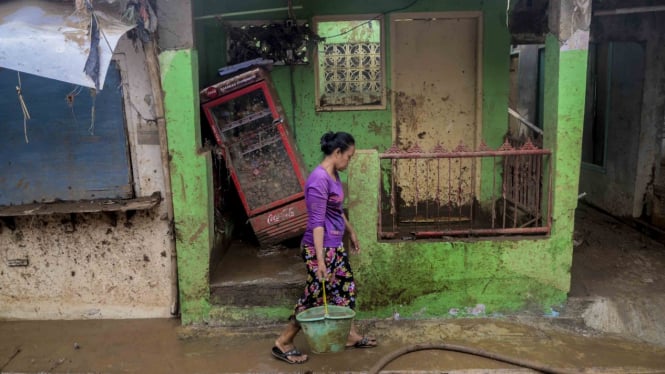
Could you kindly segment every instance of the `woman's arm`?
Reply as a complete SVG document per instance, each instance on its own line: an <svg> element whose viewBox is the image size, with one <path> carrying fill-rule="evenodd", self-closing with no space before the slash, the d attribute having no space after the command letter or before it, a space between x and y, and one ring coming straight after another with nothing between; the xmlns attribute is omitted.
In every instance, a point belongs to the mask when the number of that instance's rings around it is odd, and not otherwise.
<svg viewBox="0 0 665 374"><path fill-rule="evenodd" d="M360 248L358 240L357 235L354 229L351 225L347 217L346 218L346 214L342 214L342 215L344 219L346 229L349 233L352 244L352 250L356 253L360 252Z"/></svg>
<svg viewBox="0 0 665 374"><path fill-rule="evenodd" d="M328 183L325 177L320 175L320 173L315 174L313 173L310 178L318 177L309 181L305 192L307 205L308 217L308 226L312 228L312 238L314 247L316 254L317 266L316 275L319 280L325 279L327 275L325 261L324 245L325 227L325 220L328 196Z"/></svg>
<svg viewBox="0 0 665 374"><path fill-rule="evenodd" d="M324 233L324 227L317 227L313 229L313 239L316 253L317 263L317 269L316 274L319 280L325 279L327 274L326 270L325 259L323 251Z"/></svg>

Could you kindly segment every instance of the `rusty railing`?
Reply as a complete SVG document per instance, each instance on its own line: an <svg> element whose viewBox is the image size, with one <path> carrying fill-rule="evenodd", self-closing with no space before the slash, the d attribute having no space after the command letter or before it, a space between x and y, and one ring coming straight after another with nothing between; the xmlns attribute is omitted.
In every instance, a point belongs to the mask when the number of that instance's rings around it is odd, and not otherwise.
<svg viewBox="0 0 665 374"><path fill-rule="evenodd" d="M379 238L387 240L441 239L467 237L483 237L517 235L549 235L551 226L551 184L550 151L536 147L529 139L522 145L515 147L507 139L498 149L492 150L483 143L477 150L471 150L462 143L450 152L438 145L429 152L424 152L417 144L406 151L394 146L379 156L383 175L380 201Z"/></svg>

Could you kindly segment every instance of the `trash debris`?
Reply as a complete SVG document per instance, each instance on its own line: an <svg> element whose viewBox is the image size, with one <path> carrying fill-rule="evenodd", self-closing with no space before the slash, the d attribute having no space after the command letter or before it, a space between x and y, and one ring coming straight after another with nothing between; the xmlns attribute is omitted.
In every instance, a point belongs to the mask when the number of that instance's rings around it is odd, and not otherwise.
<svg viewBox="0 0 665 374"><path fill-rule="evenodd" d="M467 313L474 316L483 315L485 314L485 309L486 309L484 304L476 304L476 306L472 308L467 308Z"/></svg>

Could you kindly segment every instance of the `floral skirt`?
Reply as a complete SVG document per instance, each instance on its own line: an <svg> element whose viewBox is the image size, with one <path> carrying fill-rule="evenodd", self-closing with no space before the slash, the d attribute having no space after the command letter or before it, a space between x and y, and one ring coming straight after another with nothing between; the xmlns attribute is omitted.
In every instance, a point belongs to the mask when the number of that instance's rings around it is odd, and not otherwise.
<svg viewBox="0 0 665 374"><path fill-rule="evenodd" d="M327 302L330 305L344 306L355 310L356 294L356 289L352 271L350 266L348 254L342 245L338 247L325 247L324 251L325 263L329 277L325 282ZM323 305L323 298L322 285L316 276L318 266L315 247L303 245L302 250L302 257L305 263L307 270L307 278L305 290L295 306L294 315L310 308Z"/></svg>

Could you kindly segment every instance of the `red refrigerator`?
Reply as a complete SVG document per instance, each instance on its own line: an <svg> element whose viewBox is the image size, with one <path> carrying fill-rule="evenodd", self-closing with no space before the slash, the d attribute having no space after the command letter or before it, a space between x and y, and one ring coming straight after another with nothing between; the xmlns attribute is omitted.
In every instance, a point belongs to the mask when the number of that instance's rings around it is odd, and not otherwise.
<svg viewBox="0 0 665 374"><path fill-rule="evenodd" d="M306 228L307 216L303 190L305 179L304 166L268 73L261 67L238 74L200 91L202 107L215 139L221 149L224 160L255 234L261 245L273 244L302 234Z"/></svg>

